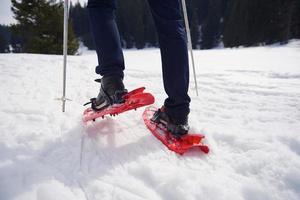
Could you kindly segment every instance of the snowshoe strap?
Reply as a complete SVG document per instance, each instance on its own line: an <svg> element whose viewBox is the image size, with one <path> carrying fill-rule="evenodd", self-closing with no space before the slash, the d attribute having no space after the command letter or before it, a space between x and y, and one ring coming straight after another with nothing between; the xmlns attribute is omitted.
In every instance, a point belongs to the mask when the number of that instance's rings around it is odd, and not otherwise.
<svg viewBox="0 0 300 200"><path fill-rule="evenodd" d="M101 83L101 79L96 79L93 81L100 83Z"/></svg>
<svg viewBox="0 0 300 200"><path fill-rule="evenodd" d="M115 94L111 97L114 104L120 104L125 102L124 95L128 93L129 92L125 89L126 90L119 90L115 91Z"/></svg>
<svg viewBox="0 0 300 200"><path fill-rule="evenodd" d="M160 121L161 109L159 109L156 111L155 112L150 120L155 123L159 123Z"/></svg>
<svg viewBox="0 0 300 200"><path fill-rule="evenodd" d="M102 109L101 107L100 109L96 107L96 98L92 98L91 101L91 108L95 111L101 111Z"/></svg>
<svg viewBox="0 0 300 200"><path fill-rule="evenodd" d="M86 103L82 106L84 106L88 105L92 103L92 101L90 101Z"/></svg>

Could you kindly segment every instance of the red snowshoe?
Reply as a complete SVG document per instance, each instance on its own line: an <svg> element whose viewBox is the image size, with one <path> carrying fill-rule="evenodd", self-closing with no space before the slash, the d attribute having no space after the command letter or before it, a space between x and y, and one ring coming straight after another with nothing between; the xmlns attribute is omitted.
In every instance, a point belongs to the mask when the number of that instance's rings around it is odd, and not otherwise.
<svg viewBox="0 0 300 200"><path fill-rule="evenodd" d="M83 121L85 124L90 121L95 121L96 119L101 117L104 118L104 116L109 115L114 116L127 111L152 104L153 104L155 100L152 94L144 92L145 88L146 87L142 87L134 90L128 93L123 96L124 102L125 103L119 104L115 104L104 109L100 111L96 111L91 108L88 108L84 111L83 116Z"/></svg>
<svg viewBox="0 0 300 200"><path fill-rule="evenodd" d="M151 119L154 114L158 109L152 106L146 108L143 114L143 118L145 123L147 127L157 139L158 139L168 148L172 151L173 151L181 155L182 155L186 152L191 149L198 149L207 154L209 151L209 147L201 143L205 136L200 134L191 134L189 133L179 138L173 136L173 134L169 132L163 124L151 121Z"/></svg>

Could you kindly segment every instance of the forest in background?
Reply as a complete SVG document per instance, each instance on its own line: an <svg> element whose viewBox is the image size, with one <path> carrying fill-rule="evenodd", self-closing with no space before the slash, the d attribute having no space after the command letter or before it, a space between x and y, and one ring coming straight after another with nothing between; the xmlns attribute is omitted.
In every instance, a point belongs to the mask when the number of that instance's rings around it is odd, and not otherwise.
<svg viewBox="0 0 300 200"><path fill-rule="evenodd" d="M187 0L187 7L191 30L193 44L193 48L198 49L209 49L218 47L257 46L278 43L286 43L289 39L300 38L300 0L192 0ZM0 52L7 52L11 51L18 52L45 53L57 54L61 53L62 27L63 8L62 2L58 3L54 0L23 0L18 4L17 0L12 0L14 13L18 23L17 25L6 26L0 25ZM129 49L134 48L140 49L159 46L155 28L148 5L146 0L119 0L116 14L116 18L119 28L123 48ZM72 55L78 47L78 40L90 49L94 49L93 41L91 36L86 6L79 3L71 4L70 11L70 44L72 44L70 50Z"/></svg>

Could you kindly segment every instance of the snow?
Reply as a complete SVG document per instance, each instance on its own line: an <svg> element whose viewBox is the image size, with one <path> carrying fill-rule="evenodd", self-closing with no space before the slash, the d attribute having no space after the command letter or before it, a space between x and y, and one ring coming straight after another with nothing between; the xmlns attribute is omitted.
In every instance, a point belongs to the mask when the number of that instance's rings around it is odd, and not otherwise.
<svg viewBox="0 0 300 200"><path fill-rule="evenodd" d="M108 117L87 127L82 126L81 119L84 103L97 94L100 86L92 80L98 77L93 73L97 60L94 51L84 51L81 56L70 56L68 62L67 97L73 100L67 102L66 113L61 113L61 102L54 100L62 95L62 56L25 54L0 54L0 93L0 200L54 200L139 199L179 199L196 200L200 199L217 200L221 199L246 200L300 200L300 41L294 41L288 45L250 48L222 49L195 52L199 90L199 98L195 94L194 82L191 82L190 93L192 98L190 122L192 132L200 132L206 135L206 142L212 151L207 155L193 151L181 156L175 154L169 151L149 133L142 121L142 109L122 114L115 118ZM143 85L156 96L156 106L161 105L165 97L162 84L159 49L148 50L126 50L125 55L127 65L125 83L129 91Z"/></svg>

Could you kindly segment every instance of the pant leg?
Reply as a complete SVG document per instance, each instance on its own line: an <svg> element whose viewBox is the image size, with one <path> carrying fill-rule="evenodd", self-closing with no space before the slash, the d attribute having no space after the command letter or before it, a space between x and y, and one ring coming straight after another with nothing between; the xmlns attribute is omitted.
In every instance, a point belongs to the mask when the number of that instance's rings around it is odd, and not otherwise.
<svg viewBox="0 0 300 200"><path fill-rule="evenodd" d="M122 50L121 45L119 33L115 20L116 0L88 0L88 4L87 6L89 14L90 25L96 48L98 59L98 65L95 70L97 74L104 76L115 75L119 75L123 77L124 63L124 59Z"/></svg>
<svg viewBox="0 0 300 200"><path fill-rule="evenodd" d="M165 101L166 112L173 117L178 118L188 115L189 111L190 96L188 96L189 78L189 66L186 34L181 9L181 4L180 0L148 0L158 33L161 54L163 77L164 87L168 97Z"/></svg>

